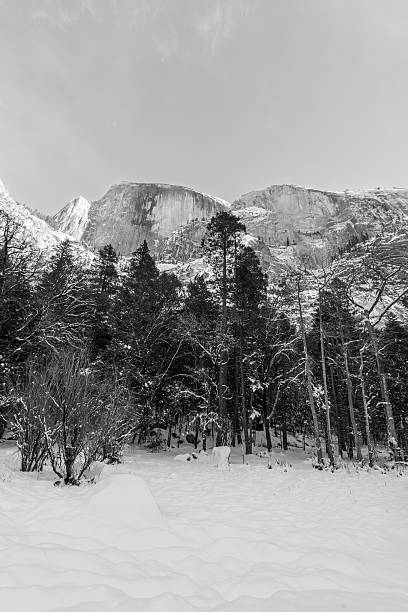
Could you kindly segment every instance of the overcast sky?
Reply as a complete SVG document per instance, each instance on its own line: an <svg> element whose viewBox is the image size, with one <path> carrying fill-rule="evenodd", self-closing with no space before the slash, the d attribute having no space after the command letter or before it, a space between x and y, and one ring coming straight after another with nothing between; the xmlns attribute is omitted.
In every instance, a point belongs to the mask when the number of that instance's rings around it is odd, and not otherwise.
<svg viewBox="0 0 408 612"><path fill-rule="evenodd" d="M333 189L408 185L408 0L0 0L0 176L15 199L52 214L79 193L92 200L101 196L110 184L123 180L176 183L231 200L246 192L281 182Z"/></svg>

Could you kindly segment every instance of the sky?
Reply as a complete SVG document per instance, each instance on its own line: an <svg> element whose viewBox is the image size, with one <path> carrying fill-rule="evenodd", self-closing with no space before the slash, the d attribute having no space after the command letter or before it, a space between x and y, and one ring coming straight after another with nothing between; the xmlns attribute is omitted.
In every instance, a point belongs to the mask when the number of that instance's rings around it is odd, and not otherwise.
<svg viewBox="0 0 408 612"><path fill-rule="evenodd" d="M91 200L101 197L110 185L121 181L160 182L188 186L231 201L246 192L284 182L325 189L408 186L408 0L0 0L0 177L15 199L51 215L79 194Z"/></svg>

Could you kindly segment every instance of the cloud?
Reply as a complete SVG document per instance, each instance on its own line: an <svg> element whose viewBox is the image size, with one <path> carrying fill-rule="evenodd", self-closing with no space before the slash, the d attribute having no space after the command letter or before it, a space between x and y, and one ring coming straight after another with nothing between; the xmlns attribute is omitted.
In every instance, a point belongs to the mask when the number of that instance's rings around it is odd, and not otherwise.
<svg viewBox="0 0 408 612"><path fill-rule="evenodd" d="M31 1L26 6L26 15L35 23L45 23L49 26L59 29L64 29L75 23L80 19L83 7L81 3L68 5L64 0L40 0L36 2Z"/></svg>
<svg viewBox="0 0 408 612"><path fill-rule="evenodd" d="M153 35L153 39L157 55L158 54L160 61L164 63L174 59L181 59L184 54L181 47L179 34L176 29L172 28L168 30L157 32Z"/></svg>
<svg viewBox="0 0 408 612"><path fill-rule="evenodd" d="M254 13L260 0L25 0L23 14L35 27L44 25L48 28L60 30L69 30L85 23L107 25L130 33L145 49L147 53L153 53L161 62L184 61L189 62L208 54L215 55L221 46L230 40L238 33L240 28ZM6 5L6 10L19 18L16 0L0 0L1 10Z"/></svg>
<svg viewBox="0 0 408 612"><path fill-rule="evenodd" d="M259 3L258 0L218 0L211 3L211 9L197 18L195 23L195 27L201 37L209 46L212 53L215 54L220 44L221 43L232 38L242 24L250 18L255 11Z"/></svg>

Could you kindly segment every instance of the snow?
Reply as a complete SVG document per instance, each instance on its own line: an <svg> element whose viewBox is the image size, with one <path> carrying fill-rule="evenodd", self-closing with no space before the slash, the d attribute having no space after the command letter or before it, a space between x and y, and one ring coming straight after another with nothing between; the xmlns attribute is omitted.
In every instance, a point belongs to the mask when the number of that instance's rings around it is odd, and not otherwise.
<svg viewBox="0 0 408 612"><path fill-rule="evenodd" d="M246 465L238 449L232 453L230 470L218 471L211 461L174 462L175 451L165 453L129 452L122 466L105 466L100 483L78 487L53 487L51 475L21 474L3 466L8 443L0 445L0 499L0 583L2 611L129 612L271 612L330 612L346 610L350 612L406 612L408 608L407 560L408 530L408 482L406 474L340 470L333 473L316 471L298 450L251 458Z"/></svg>
<svg viewBox="0 0 408 612"><path fill-rule="evenodd" d="M151 522L161 520L161 514L149 488L143 478L134 474L123 474L111 474L100 482L98 484L89 500L87 511L94 516L102 515L110 520L118 514L121 521L131 524L138 520Z"/></svg>

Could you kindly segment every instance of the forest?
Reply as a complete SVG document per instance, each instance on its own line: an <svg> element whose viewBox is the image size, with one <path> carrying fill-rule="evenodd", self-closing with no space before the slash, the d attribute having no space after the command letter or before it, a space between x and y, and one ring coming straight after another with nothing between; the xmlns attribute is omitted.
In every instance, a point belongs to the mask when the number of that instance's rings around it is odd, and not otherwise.
<svg viewBox="0 0 408 612"><path fill-rule="evenodd" d="M266 451L272 450L272 432L279 437L281 447L287 450L289 434L301 444L314 446L316 469L335 469L342 460L352 460L373 468L378 462L378 448L387 448L391 462L407 460L408 394L408 251L405 233L391 229L370 238L366 235L330 252L327 262L312 263L308 254L294 266L288 265L266 276L255 250L245 245L245 226L230 212L220 212L209 221L200 247L209 272L182 284L174 273L160 272L145 241L129 258L119 258L110 244L87 262L78 256L76 244L66 239L47 261L24 236L24 229L3 212L1 217L0 262L0 435L14 436L21 454L21 471L39 471L47 462L63 482L76 484L94 460L119 462L124 443L132 442L159 452L186 439L205 451L207 444L242 446L244 455L253 453L254 431L264 431Z"/></svg>

